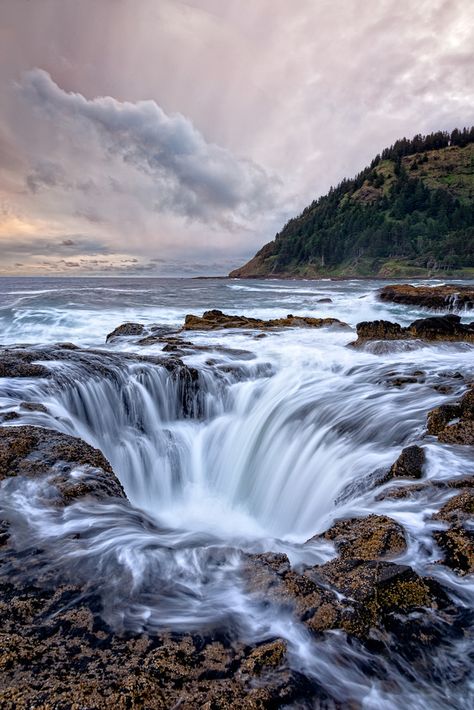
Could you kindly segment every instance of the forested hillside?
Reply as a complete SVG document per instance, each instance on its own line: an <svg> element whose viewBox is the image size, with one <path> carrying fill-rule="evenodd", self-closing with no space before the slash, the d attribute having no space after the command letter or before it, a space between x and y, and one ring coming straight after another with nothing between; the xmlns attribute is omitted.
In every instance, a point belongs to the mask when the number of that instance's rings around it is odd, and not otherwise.
<svg viewBox="0 0 474 710"><path fill-rule="evenodd" d="M474 127L399 140L374 158L371 164L354 178L345 180L308 206L298 217L291 219L273 241L264 246L249 263L231 273L230 277L287 276L315 277L322 276L377 276L474 275Z"/></svg>

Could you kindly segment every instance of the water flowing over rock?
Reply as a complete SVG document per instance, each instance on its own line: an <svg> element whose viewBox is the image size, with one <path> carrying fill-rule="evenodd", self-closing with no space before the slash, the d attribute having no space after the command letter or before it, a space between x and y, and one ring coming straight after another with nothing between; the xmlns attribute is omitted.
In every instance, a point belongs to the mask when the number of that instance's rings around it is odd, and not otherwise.
<svg viewBox="0 0 474 710"><path fill-rule="evenodd" d="M383 301L410 305L439 310L470 309L474 308L474 289L470 286L447 285L445 284L437 286L414 286L406 284L397 284L383 287L379 292L379 298Z"/></svg>
<svg viewBox="0 0 474 710"><path fill-rule="evenodd" d="M93 448L80 439L53 430L30 426L18 426L14 427L0 427L0 481L13 476L24 476L28 478L35 478L48 476L48 480L58 491L63 504L88 496L99 499L114 497L124 498L125 494L121 485L115 476L109 463L98 449Z"/></svg>
<svg viewBox="0 0 474 710"><path fill-rule="evenodd" d="M473 467L468 448L439 441L446 429L473 420L471 351L434 344L419 351L399 350L395 356L347 349L352 331L339 327L314 332L300 317L274 318L272 283L264 317L252 319L210 311L190 322L197 335L177 331L185 310L174 314L173 328L155 323L154 312L137 328L117 329L108 346L79 347L67 342L0 349L0 485L0 662L2 707L71 707L230 708L330 708L448 706L470 697L465 679L473 667L466 649L471 627L472 517ZM384 321L376 332L399 338L404 326ZM162 352L141 349L142 345L161 346ZM360 312L373 314L367 300ZM314 299L302 283L303 298Z"/></svg>

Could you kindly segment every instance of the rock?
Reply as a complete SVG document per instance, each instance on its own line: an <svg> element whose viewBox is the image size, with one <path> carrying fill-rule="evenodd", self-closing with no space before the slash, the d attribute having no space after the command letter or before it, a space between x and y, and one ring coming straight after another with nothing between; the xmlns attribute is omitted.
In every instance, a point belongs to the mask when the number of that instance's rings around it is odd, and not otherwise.
<svg viewBox="0 0 474 710"><path fill-rule="evenodd" d="M390 517L372 514L364 518L356 518L338 521L320 537L334 542L341 558L352 558L368 560L374 560L382 557L398 555L406 549L406 542L403 528Z"/></svg>
<svg viewBox="0 0 474 710"><path fill-rule="evenodd" d="M425 463L426 457L424 449L417 445L413 445L403 449L400 455L391 468L385 480L389 480L395 478L407 478L420 479L423 475L423 467Z"/></svg>
<svg viewBox="0 0 474 710"><path fill-rule="evenodd" d="M433 519L449 523L448 529L435 531L433 537L444 554L443 563L461 575L469 574L474 572L474 529L465 527L465 523L474 518L474 490L464 490L450 499L437 513L433 515Z"/></svg>
<svg viewBox="0 0 474 710"><path fill-rule="evenodd" d="M118 337L129 336L139 336L143 335L145 331L145 327L143 324L131 322L127 322L122 324L116 328L106 336L106 343Z"/></svg>
<svg viewBox="0 0 474 710"><path fill-rule="evenodd" d="M419 319L411 323L407 330L410 337L431 341L440 340L463 340L474 341L474 323L470 323L466 325L462 325L460 316L451 314L442 316L436 316L429 318Z"/></svg>
<svg viewBox="0 0 474 710"><path fill-rule="evenodd" d="M20 405L20 409L24 411L34 412L47 413L47 409L44 404L33 402L22 402Z"/></svg>
<svg viewBox="0 0 474 710"><path fill-rule="evenodd" d="M109 463L101 452L80 439L53 430L31 426L15 426L13 427L0 427L0 481L13 476L24 476L31 478L49 475L51 483L58 489L61 502L65 504L88 495L97 499L113 497L125 498L125 494ZM70 473L79 467L85 467L84 474L72 478Z"/></svg>
<svg viewBox="0 0 474 710"><path fill-rule="evenodd" d="M190 314L186 315L183 330L210 330L236 328L255 329L269 329L291 327L302 327L317 328L335 325L348 328L347 324L343 323L337 319L333 318L317 318L289 315L284 318L268 320L262 320L241 315L237 316L224 314L221 310L211 310L203 313L202 317Z"/></svg>
<svg viewBox="0 0 474 710"><path fill-rule="evenodd" d="M363 341L371 339L396 340L404 337L404 329L399 324L384 320L375 320L377 321L363 322L358 323L356 327L357 331L358 340Z"/></svg>
<svg viewBox="0 0 474 710"><path fill-rule="evenodd" d="M470 309L474 308L474 289L471 287L454 285L428 286L415 286L404 284L384 286L379 292L379 298L384 301L418 306L426 308L439 309L448 309L448 310L465 308Z"/></svg>
<svg viewBox="0 0 474 710"><path fill-rule="evenodd" d="M470 488L474 487L474 476L465 476L461 477L456 477L452 479L432 479L424 481L421 483L404 486L399 486L387 489L380 493L376 498L377 501L382 500L390 500L403 499L415 497L424 492L438 489L442 490Z"/></svg>
<svg viewBox="0 0 474 710"><path fill-rule="evenodd" d="M450 523L459 523L464 522L473 516L474 516L474 490L466 490L454 496L441 508L439 512L432 517L437 520L441 520Z"/></svg>
<svg viewBox="0 0 474 710"><path fill-rule="evenodd" d="M332 303L333 301L331 298L327 297L323 298L317 299L317 302L320 303Z"/></svg>
<svg viewBox="0 0 474 710"><path fill-rule="evenodd" d="M439 441L448 444L474 445L474 389L469 389L463 396L460 401L446 405L442 405L432 410L428 413L427 424L427 433L438 436Z"/></svg>
<svg viewBox="0 0 474 710"><path fill-rule="evenodd" d="M462 526L456 525L452 525L447 530L437 531L433 533L434 539L444 554L443 564L449 567L458 574L462 576L474 573L474 531L466 529Z"/></svg>
<svg viewBox="0 0 474 710"><path fill-rule="evenodd" d="M435 316L414 321L407 327L402 327L398 323L382 320L378 320L370 322L362 322L356 325L358 339L350 345L357 347L361 346L372 340L416 340L435 341L474 342L474 322L463 324L459 316L452 314L441 316Z"/></svg>
<svg viewBox="0 0 474 710"><path fill-rule="evenodd" d="M50 377L50 371L43 365L35 363L34 360L42 359L39 353L33 350L30 351L18 348L6 349L0 352L0 377Z"/></svg>
<svg viewBox="0 0 474 710"><path fill-rule="evenodd" d="M364 561L349 558L335 560L312 570L316 578L326 582L353 602L346 606L340 616L340 628L362 639L367 639L371 628L393 630L394 617L407 615L415 611L421 614L415 622L413 618L411 623L416 624L420 622L423 610L428 609L436 610L448 606L449 602L445 594L436 582L421 577L409 567L388 562L370 560Z"/></svg>
<svg viewBox="0 0 474 710"><path fill-rule="evenodd" d="M427 433L433 435L438 435L450 422L461 414L461 410L458 404L442 405L430 411L427 418Z"/></svg>
<svg viewBox="0 0 474 710"><path fill-rule="evenodd" d="M283 640L278 639L275 641L262 644L252 651L242 664L241 668L243 672L247 672L259 676L263 669L268 668L275 668L282 664L286 655L286 645Z"/></svg>

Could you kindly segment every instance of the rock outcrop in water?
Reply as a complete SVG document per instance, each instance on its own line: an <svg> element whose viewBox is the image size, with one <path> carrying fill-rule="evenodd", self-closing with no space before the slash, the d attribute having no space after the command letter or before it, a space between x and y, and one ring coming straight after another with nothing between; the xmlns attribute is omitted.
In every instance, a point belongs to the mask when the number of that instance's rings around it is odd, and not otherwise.
<svg viewBox="0 0 474 710"><path fill-rule="evenodd" d="M144 346L164 343L166 351L171 351L175 345L177 349L197 350L210 349L205 346L197 346L176 337L180 331L202 331L232 329L265 330L275 330L281 328L317 328L333 326L344 328L350 327L336 318L318 318L289 314L285 317L267 320L241 315L232 315L226 314L219 310L214 309L204 312L202 316L190 314L186 315L184 325L177 331L171 334L170 329L154 326L147 327L139 323L124 323L107 335L106 342L112 342L117 338L121 337L144 336L135 341L137 345Z"/></svg>
<svg viewBox="0 0 474 710"><path fill-rule="evenodd" d="M358 323L356 327L358 340L351 344L357 347L363 345L369 341L380 340L419 340L433 342L439 341L454 342L474 342L474 322L463 324L459 316L452 314L441 316L435 316L416 320L406 327L390 321L380 320Z"/></svg>
<svg viewBox="0 0 474 710"><path fill-rule="evenodd" d="M198 316L190 314L186 316L183 330L206 330L229 329L235 328L244 329L257 329L262 330L293 327L319 328L329 326L350 327L335 318L317 318L300 316L296 316L289 314L283 318L264 320L241 315L237 316L224 314L222 311L216 309L204 312L202 316Z"/></svg>
<svg viewBox="0 0 474 710"><path fill-rule="evenodd" d="M474 308L474 289L468 286L450 285L445 284L437 286L415 286L407 284L397 284L383 287L379 292L379 298L383 301L404 304L437 310L470 309Z"/></svg>

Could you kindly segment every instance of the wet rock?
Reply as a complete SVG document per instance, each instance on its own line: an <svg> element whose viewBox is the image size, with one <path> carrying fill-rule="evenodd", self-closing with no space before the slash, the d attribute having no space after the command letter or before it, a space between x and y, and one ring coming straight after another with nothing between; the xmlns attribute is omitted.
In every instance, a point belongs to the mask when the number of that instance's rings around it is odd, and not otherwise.
<svg viewBox="0 0 474 710"><path fill-rule="evenodd" d="M387 480L395 478L407 478L420 479L423 475L423 467L425 463L426 457L424 449L416 444L403 449L400 455L390 469L386 479Z"/></svg>
<svg viewBox="0 0 474 710"><path fill-rule="evenodd" d="M317 302L320 303L331 303L333 302L331 298L327 297L323 298L317 299Z"/></svg>
<svg viewBox="0 0 474 710"><path fill-rule="evenodd" d="M474 341L474 323L462 324L460 316L449 314L449 315L420 319L413 322L407 329L410 337L426 340L463 340Z"/></svg>
<svg viewBox="0 0 474 710"><path fill-rule="evenodd" d="M467 490L452 497L433 517L437 520L441 520L450 523L454 522L457 523L463 522L474 516L474 490Z"/></svg>
<svg viewBox="0 0 474 710"><path fill-rule="evenodd" d="M400 339L404 337L404 329L399 324L384 320L374 320L376 321L361 322L356 325L358 340L363 341L371 339L394 340Z"/></svg>
<svg viewBox="0 0 474 710"><path fill-rule="evenodd" d="M50 376L50 371L43 365L34 362L37 360L42 359L38 352L19 349L7 349L0 352L0 377L46 377Z"/></svg>
<svg viewBox="0 0 474 710"><path fill-rule="evenodd" d="M33 402L22 402L20 405L20 409L24 411L33 412L47 413L47 409L44 404Z"/></svg>
<svg viewBox="0 0 474 710"><path fill-rule="evenodd" d="M406 550L406 542L403 529L397 522L386 516L372 514L364 518L356 518L338 521L328 530L322 534L322 538L334 542L341 558L351 558L371 560L389 556L395 556Z"/></svg>
<svg viewBox="0 0 474 710"><path fill-rule="evenodd" d="M286 655L286 645L283 640L278 639L275 641L262 644L252 651L242 664L242 671L257 675L261 673L264 668L275 668L282 664Z"/></svg>
<svg viewBox="0 0 474 710"><path fill-rule="evenodd" d="M439 441L448 444L474 445L474 389L469 389L463 396L459 402L440 406L432 410L428 413L427 422L427 433L438 436Z"/></svg>
<svg viewBox="0 0 474 710"><path fill-rule="evenodd" d="M452 525L447 530L435 531L433 535L436 542L441 549L444 555L442 563L450 568L458 574L462 576L474 573L474 531L459 525Z"/></svg>
<svg viewBox="0 0 474 710"><path fill-rule="evenodd" d="M415 286L404 284L397 284L383 287L379 292L379 298L384 301L418 306L426 308L437 309L450 309L474 308L474 290L472 287L455 285L427 286Z"/></svg>
<svg viewBox="0 0 474 710"><path fill-rule="evenodd" d="M296 316L289 314L284 318L265 320L249 317L241 315L237 316L224 314L222 311L214 309L209 311L204 312L202 317L190 314L186 315L183 330L210 330L236 328L253 329L269 329L291 327L304 327L317 328L336 325L342 327L350 327L335 318L314 318L310 317Z"/></svg>
<svg viewBox="0 0 474 710"><path fill-rule="evenodd" d="M58 490L63 504L87 496L102 499L112 497L125 497L124 492L109 463L100 451L90 446L80 439L48 429L31 426L16 426L12 427L0 427L0 481L13 476L25 476L29 478L35 478L48 475L51 482ZM72 477L71 472L79 467L85 467L82 475L78 474Z"/></svg>
<svg viewBox="0 0 474 710"><path fill-rule="evenodd" d="M452 314L437 316L414 321L407 327L403 327L396 323L381 320L369 322L362 322L356 325L358 339L350 345L358 347L363 345L372 340L413 340L458 342L474 342L474 322L463 324L459 316Z"/></svg>
<svg viewBox="0 0 474 710"><path fill-rule="evenodd" d="M424 609L436 610L447 606L449 602L441 587L432 580L420 577L408 566L374 560L364 561L349 558L335 560L313 570L317 579L323 580L351 600L352 604L346 604L340 619L340 625L345 631L362 639L367 638L371 628L392 630L393 617L410 614L415 611L422 613Z"/></svg>
<svg viewBox="0 0 474 710"><path fill-rule="evenodd" d="M464 491L452 497L432 518L449 524L448 529L435 531L433 537L444 554L443 563L461 575L469 574L474 572L474 528L465 526L468 521L474 522L474 493L473 489Z"/></svg>
<svg viewBox="0 0 474 710"><path fill-rule="evenodd" d="M127 322L122 324L116 328L106 336L106 342L110 342L114 338L126 336L139 336L143 335L145 331L145 327L143 324L131 322Z"/></svg>

